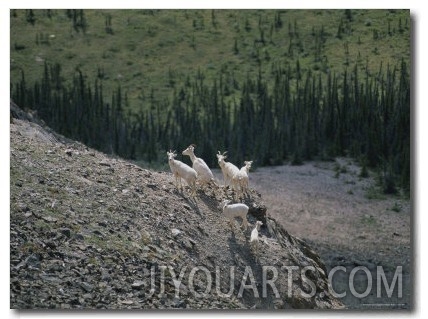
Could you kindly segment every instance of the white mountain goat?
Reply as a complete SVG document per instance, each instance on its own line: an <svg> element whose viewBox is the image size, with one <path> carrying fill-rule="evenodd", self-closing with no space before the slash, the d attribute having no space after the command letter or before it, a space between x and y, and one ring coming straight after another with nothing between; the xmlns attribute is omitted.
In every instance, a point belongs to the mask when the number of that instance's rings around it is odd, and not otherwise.
<svg viewBox="0 0 428 319"><path fill-rule="evenodd" d="M230 225L232 229L233 230L235 222L234 219L239 216L242 220L244 228L244 230L246 230L248 226L247 215L249 208L247 205L240 203L233 204L229 204L231 200L224 200L221 205L223 212L224 216L229 219Z"/></svg>
<svg viewBox="0 0 428 319"><path fill-rule="evenodd" d="M218 159L218 163L221 169L223 174L224 184L226 186L232 183L232 186L234 189L237 185L233 185L233 181L232 179L235 174L239 172L239 168L237 167L233 164L229 162L226 162L225 159L227 158L226 153L228 152L224 152L222 155L219 150L217 155L216 153L216 155Z"/></svg>
<svg viewBox="0 0 428 319"><path fill-rule="evenodd" d="M197 172L198 176L197 180L203 185L212 182L215 184L214 176L212 172L208 166L202 158L199 158L195 156L194 151L195 145L193 144L186 149L181 154L189 156L192 162L193 169Z"/></svg>
<svg viewBox="0 0 428 319"><path fill-rule="evenodd" d="M175 151L173 152L170 150L167 154L170 168L175 178L175 184L177 188L183 189L181 182L182 177L190 187L192 191L191 194L194 197L196 194L196 186L197 172L192 168L186 164L178 160L175 160L176 155Z"/></svg>
<svg viewBox="0 0 428 319"><path fill-rule="evenodd" d="M246 194L248 190L249 180L249 171L251 167L253 161L245 161L244 163L245 165L233 176L232 181L236 188L237 193L239 188L239 190L242 195L245 191Z"/></svg>
<svg viewBox="0 0 428 319"><path fill-rule="evenodd" d="M259 236L258 238L260 226L261 226L264 224L260 221L256 221L255 226L251 233L250 241L250 245L252 249L256 252L258 252L259 244Z"/></svg>

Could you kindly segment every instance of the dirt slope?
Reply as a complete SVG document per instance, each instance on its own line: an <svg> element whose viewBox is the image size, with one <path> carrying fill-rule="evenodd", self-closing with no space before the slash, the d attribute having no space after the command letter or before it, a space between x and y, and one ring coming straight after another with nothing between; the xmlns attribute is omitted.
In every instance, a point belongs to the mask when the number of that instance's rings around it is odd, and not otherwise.
<svg viewBox="0 0 428 319"><path fill-rule="evenodd" d="M253 191L245 201L251 208L248 220L252 225L258 217L266 223L262 230L259 254L251 250L248 241L250 229L244 232L236 228L233 233L217 205L225 198L232 198L228 190L213 188L199 190L196 200L190 200L188 193L179 193L172 183L172 175L168 172L156 172L143 169L123 160L112 158L78 143L69 143L34 122L13 118L10 125L11 142L10 147L11 204L10 219L10 307L19 309L50 308L62 309L73 308L106 308L110 309L173 308L209 309L254 308L270 309L281 308L342 308L342 303L329 294L325 267L316 253L304 242L290 235L272 217L266 217L266 208L259 194ZM267 285L267 294L262 298L263 278L263 265L277 269L278 275L274 285L278 290L277 297L271 286ZM289 286L287 266L310 267L306 274L313 287L307 284L298 271L292 272L292 281ZM232 268L235 279L232 283L232 296L223 295L229 290L229 275ZM172 278L177 278L182 271L183 277L177 295ZM216 279L219 279L221 294L216 291ZM153 277L155 293L150 292ZM301 292L314 293L306 298ZM268 278L272 279L273 272L266 272Z"/></svg>
<svg viewBox="0 0 428 319"><path fill-rule="evenodd" d="M328 270L338 266L345 266L348 274L335 276L334 287L338 292L347 291L347 296L341 300L346 304L347 308L360 309L411 309L413 289L412 282L412 264L411 203L409 199L396 195L385 195L375 189L375 173L371 172L368 178L359 177L361 169L349 158L339 158L332 162L309 162L299 166L286 165L277 167L261 168L251 173L251 186L261 193L266 203L269 214L293 235L303 239L316 249ZM366 298L355 298L349 290L349 282L350 272L357 267L366 267L371 273L373 280L373 288ZM397 285L394 294L389 298L383 289L381 297L377 296L377 266L382 266L390 284L397 267L402 267L402 297L398 298ZM354 283L357 291L364 292L367 287L367 275L360 271L355 277Z"/></svg>

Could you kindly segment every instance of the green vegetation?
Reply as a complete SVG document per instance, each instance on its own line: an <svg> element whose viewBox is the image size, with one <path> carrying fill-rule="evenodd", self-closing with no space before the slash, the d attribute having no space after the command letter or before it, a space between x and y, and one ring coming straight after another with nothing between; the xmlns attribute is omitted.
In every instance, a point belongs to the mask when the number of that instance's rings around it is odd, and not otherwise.
<svg viewBox="0 0 428 319"><path fill-rule="evenodd" d="M378 223L374 216L370 215L365 215L361 217L361 223L362 223L369 226L377 226Z"/></svg>
<svg viewBox="0 0 428 319"><path fill-rule="evenodd" d="M394 193L397 187L410 188L410 16L408 10L11 10L11 96L18 105L35 109L50 126L67 136L78 139L103 151L149 163L163 161L166 150L170 148L180 150L192 143L197 144L197 153L212 166L216 165L214 154L219 150L229 150L229 159L239 164L249 158L256 160L257 165L276 165L288 160L297 165L308 159L349 155L378 171L385 192Z"/></svg>
<svg viewBox="0 0 428 319"><path fill-rule="evenodd" d="M386 199L386 197L384 193L382 192L380 188L374 185L369 187L366 190L365 197L368 199L378 200L382 200Z"/></svg>
<svg viewBox="0 0 428 319"><path fill-rule="evenodd" d="M367 178L369 177L369 173L367 167L367 165L365 161L363 161L359 176L359 177L363 178Z"/></svg>
<svg viewBox="0 0 428 319"><path fill-rule="evenodd" d="M391 209L393 211L398 213L399 212L402 210L402 205L400 203L396 202L395 202Z"/></svg>
<svg viewBox="0 0 428 319"><path fill-rule="evenodd" d="M357 63L360 72L365 72L367 68L371 74L377 74L380 64L395 66L403 59L410 61L410 16L408 10L174 10L11 10L11 73L12 83L21 78L20 69L24 70L28 85L40 79L44 60L50 64L60 64L65 84L71 84L76 69L80 70L92 85L97 78L103 81L105 92L112 92L119 84L127 95L131 109L137 111L148 100L152 91L156 99L170 98L174 89L199 72L203 73L206 85L212 85L221 73L231 92L230 100L240 92L236 84L258 75L258 70L272 88L276 67L291 67L294 74L298 60L300 76L311 70L314 75L330 72L342 73L345 67Z"/></svg>

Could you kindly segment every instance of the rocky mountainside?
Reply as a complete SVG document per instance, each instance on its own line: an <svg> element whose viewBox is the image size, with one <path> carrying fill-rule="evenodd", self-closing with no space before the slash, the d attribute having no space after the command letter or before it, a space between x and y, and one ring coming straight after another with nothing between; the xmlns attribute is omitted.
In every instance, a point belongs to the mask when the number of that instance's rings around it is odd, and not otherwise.
<svg viewBox="0 0 428 319"><path fill-rule="evenodd" d="M11 104L10 143L10 307L17 309L42 309L46 308L67 309L143 309L162 308L221 309L343 308L342 303L330 294L325 267L316 253L304 242L290 235L270 216L259 194L252 190L244 201L250 208L248 220L251 225L258 219L263 221L258 251L249 245L250 230L239 229L238 219L233 232L218 205L224 198L233 198L230 189L211 187L198 190L196 199L190 198L188 190L182 193L175 188L171 172L157 172L144 169L121 159L113 158L56 134Z"/></svg>

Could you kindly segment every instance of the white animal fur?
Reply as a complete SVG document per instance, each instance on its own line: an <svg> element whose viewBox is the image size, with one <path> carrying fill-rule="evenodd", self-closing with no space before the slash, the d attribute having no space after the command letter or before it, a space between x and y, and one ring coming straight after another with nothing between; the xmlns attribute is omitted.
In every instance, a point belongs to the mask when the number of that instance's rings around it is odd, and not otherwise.
<svg viewBox="0 0 428 319"><path fill-rule="evenodd" d="M177 188L183 189L181 182L182 177L191 188L192 192L192 196L196 196L196 186L197 172L192 168L186 164L178 160L173 159L176 157L176 152L167 152L168 160L170 168L175 178L175 184Z"/></svg>
<svg viewBox="0 0 428 319"><path fill-rule="evenodd" d="M246 230L248 226L247 215L249 208L247 205L240 203L233 204L229 204L231 200L227 200L223 201L222 206L223 213L229 220L232 230L234 227L234 219L239 216L242 220L245 231Z"/></svg>
<svg viewBox="0 0 428 319"><path fill-rule="evenodd" d="M250 245L254 250L258 252L259 244L259 237L258 237L260 226L264 224L260 221L256 221L255 226L251 233L250 241Z"/></svg>
<svg viewBox="0 0 428 319"><path fill-rule="evenodd" d="M215 185L214 177L213 173L203 159L201 158L196 157L194 153L194 146L192 143L187 149L182 152L183 155L185 155L189 156L192 162L193 169L197 172L198 176L197 178L201 183L202 184L207 184L212 181Z"/></svg>
<svg viewBox="0 0 428 319"><path fill-rule="evenodd" d="M226 186L232 183L232 186L235 190L237 185L233 185L233 176L237 173L239 172L239 168L237 167L233 164L229 162L226 162L225 159L227 158L226 153L228 152L224 152L222 155L219 150L217 155L216 153L216 155L218 159L218 163L221 169L223 174L224 184Z"/></svg>
<svg viewBox="0 0 428 319"><path fill-rule="evenodd" d="M234 175L232 179L238 193L239 189L241 194L248 191L249 179L249 171L251 167L252 161L245 161L244 163L245 165Z"/></svg>

